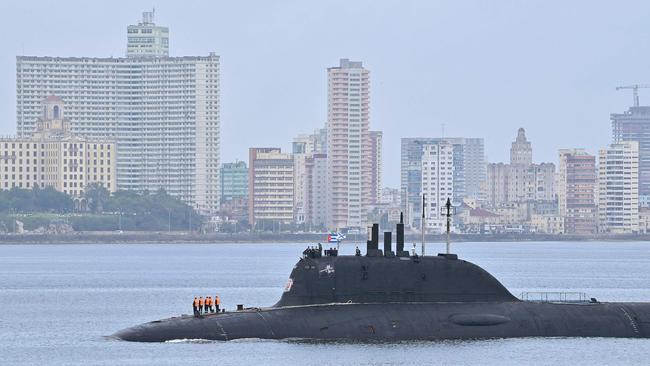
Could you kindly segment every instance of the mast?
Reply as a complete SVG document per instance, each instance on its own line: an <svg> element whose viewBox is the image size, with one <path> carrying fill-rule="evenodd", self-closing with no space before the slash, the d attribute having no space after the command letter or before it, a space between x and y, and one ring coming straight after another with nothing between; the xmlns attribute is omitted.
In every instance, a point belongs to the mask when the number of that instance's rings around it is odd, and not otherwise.
<svg viewBox="0 0 650 366"><path fill-rule="evenodd" d="M421 236L422 234L421 242L422 240L421 255L424 256L425 254L425 226L426 228L425 219L425 211L426 203L425 196L426 196L423 192L422 199L422 206L421 227Z"/></svg>
<svg viewBox="0 0 650 366"><path fill-rule="evenodd" d="M450 254L450 234L451 214L451 210L452 206L451 203L450 198L448 198L445 206L446 208L446 254Z"/></svg>

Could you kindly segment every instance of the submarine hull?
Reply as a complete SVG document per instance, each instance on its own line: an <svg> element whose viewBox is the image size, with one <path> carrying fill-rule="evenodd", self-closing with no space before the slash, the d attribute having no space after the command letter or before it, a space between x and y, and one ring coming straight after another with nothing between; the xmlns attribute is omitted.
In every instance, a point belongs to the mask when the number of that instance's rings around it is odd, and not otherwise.
<svg viewBox="0 0 650 366"><path fill-rule="evenodd" d="M271 339L286 339L291 338L325 340L333 339L373 341L503 338L516 337L605 337L650 338L650 303L547 303L518 301L520 302L430 303L323 304L249 309L241 311L201 316L184 316L156 321L125 329L113 335L124 341L157 342L184 339L229 340L248 338Z"/></svg>

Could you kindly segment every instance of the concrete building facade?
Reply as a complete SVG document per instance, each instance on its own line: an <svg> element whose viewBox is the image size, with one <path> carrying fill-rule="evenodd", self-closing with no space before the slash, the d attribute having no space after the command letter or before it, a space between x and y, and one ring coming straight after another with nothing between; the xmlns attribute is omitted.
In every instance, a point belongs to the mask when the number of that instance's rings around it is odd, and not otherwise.
<svg viewBox="0 0 650 366"><path fill-rule="evenodd" d="M141 21L136 25L129 25L127 28L127 46L126 57L169 57L169 31L168 27L158 26L154 23L155 13L155 9L150 12L143 12Z"/></svg>
<svg viewBox="0 0 650 366"><path fill-rule="evenodd" d="M116 149L115 142L109 139L92 139L72 134L69 120L66 116L64 101L56 96L48 96L42 103L42 116L37 119L34 132L30 137L0 138L0 188L7 190L15 187L27 189L50 187L74 197L82 197L87 187L92 184L99 184L112 193L117 189L116 176Z"/></svg>
<svg viewBox="0 0 650 366"><path fill-rule="evenodd" d="M48 95L58 95L66 101L66 112L71 121L72 132L76 135L96 139L114 139L118 148L117 179L121 190L154 191L161 188L201 211L208 212L219 209L220 129L220 99L219 56L211 52L208 56L100 58L88 57L48 57L18 56L16 64L17 132L19 138L28 137L35 132L37 119L40 115L40 101Z"/></svg>
<svg viewBox="0 0 650 366"><path fill-rule="evenodd" d="M639 229L639 144L635 141L628 141L614 144L599 151L599 162L598 185L599 190L598 199L599 232L620 234L627 233L637 233Z"/></svg>
<svg viewBox="0 0 650 366"><path fill-rule="evenodd" d="M221 205L235 199L247 199L248 195L248 169L244 161L237 161L232 163L223 163L221 167L220 176L220 201Z"/></svg>
<svg viewBox="0 0 650 366"><path fill-rule="evenodd" d="M369 71L360 63L341 58L339 66L328 68L327 160L328 167L327 198L327 226L332 229L343 228L365 228L367 224L367 206L371 199L372 162L369 131L370 107L370 82Z"/></svg>
<svg viewBox="0 0 650 366"><path fill-rule="evenodd" d="M519 128L516 140L512 143L510 160L510 164L498 163L491 163L487 165L487 177L485 188L486 203L493 208L515 202L534 201L555 201L557 192L556 186L555 165L551 163L544 163L536 164L532 163L532 145L526 138L524 128Z"/></svg>
<svg viewBox="0 0 650 366"><path fill-rule="evenodd" d="M453 145L447 142L443 141L436 144L428 144L423 146L421 174L422 179L421 183L422 189L422 193L425 197L425 220L427 230L432 233L443 233L446 229L446 218L442 215L441 208L445 206L447 199L453 198L453 181L454 175L453 152Z"/></svg>
<svg viewBox="0 0 650 366"><path fill-rule="evenodd" d="M381 131L369 131L370 143L370 149L369 156L371 160L370 165L370 172L371 176L370 183L370 205L376 205L381 202L383 166L382 162L383 134Z"/></svg>
<svg viewBox="0 0 650 366"><path fill-rule="evenodd" d="M441 142L446 142L452 144L453 148L454 176L453 200L455 205L459 205L465 198L483 199L483 189L486 178L486 169L484 143L483 138L420 138L401 138L401 169L400 173L401 187L401 200L402 208L406 216L405 221L414 227L420 227L421 205L421 185L422 179L421 172L423 152L423 147L428 144L437 144Z"/></svg>
<svg viewBox="0 0 650 366"><path fill-rule="evenodd" d="M597 178L595 156L589 154L583 149L560 149L559 153L558 176L558 201L559 215L564 218L564 229L567 234L593 234L597 232L597 209L596 200Z"/></svg>
<svg viewBox="0 0 650 366"><path fill-rule="evenodd" d="M249 222L254 230L271 230L280 229L282 225L288 225L294 223L294 162L292 154L282 153L281 148L249 148L249 191L248 196Z"/></svg>

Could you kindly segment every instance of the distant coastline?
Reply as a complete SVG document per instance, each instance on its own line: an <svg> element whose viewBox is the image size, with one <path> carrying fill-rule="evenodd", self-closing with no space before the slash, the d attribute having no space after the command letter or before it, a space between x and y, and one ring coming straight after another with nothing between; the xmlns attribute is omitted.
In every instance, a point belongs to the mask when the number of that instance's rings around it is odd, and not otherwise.
<svg viewBox="0 0 650 366"><path fill-rule="evenodd" d="M205 244L230 243L305 243L312 244L321 243L327 245L326 234L302 233L258 233L254 234L246 233L229 234L223 233L202 234L183 232L132 232L77 232L62 234L38 234L34 233L16 234L0 234L0 245L5 244L166 244L200 243ZM602 235L559 235L537 234L485 234L481 235L471 234L457 234L451 236L452 242L511 242L520 241L524 242L543 241L607 241L611 242L622 241L650 241L650 234ZM365 243L365 235L349 235L343 244L360 244ZM445 237L441 235L428 235L425 240L429 243L444 243ZM414 234L407 234L405 240L407 244L414 243L420 243L421 239L420 235Z"/></svg>

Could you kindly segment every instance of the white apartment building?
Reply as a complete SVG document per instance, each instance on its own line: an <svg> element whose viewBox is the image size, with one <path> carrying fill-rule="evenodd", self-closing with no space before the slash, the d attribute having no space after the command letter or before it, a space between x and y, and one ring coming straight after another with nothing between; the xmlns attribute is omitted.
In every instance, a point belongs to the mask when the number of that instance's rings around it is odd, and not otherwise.
<svg viewBox="0 0 650 366"><path fill-rule="evenodd" d="M326 216L327 204L327 154L314 154L306 160L306 169L305 182L306 186L305 203L306 221L310 228L317 228L326 225L327 215Z"/></svg>
<svg viewBox="0 0 650 366"><path fill-rule="evenodd" d="M369 92L370 88L369 71L363 68L362 62L355 62L341 58L339 66L328 68L328 108L327 131L328 176L327 193L327 226L332 229L349 227L354 228L365 228L367 224L367 207L371 199L371 154L369 130Z"/></svg>
<svg viewBox="0 0 650 366"><path fill-rule="evenodd" d="M431 233L442 233L446 231L446 218L442 213L441 209L445 206L447 199L453 198L453 179L454 175L453 154L453 145L447 142L442 141L437 144L428 144L423 146L421 173L422 181L422 193L425 197L425 220L427 230Z"/></svg>
<svg viewBox="0 0 650 366"><path fill-rule="evenodd" d="M627 141L613 144L606 148L599 151L598 185L599 189L598 200L599 231L607 233L635 233L639 231L639 146L637 141Z"/></svg>
<svg viewBox="0 0 650 366"><path fill-rule="evenodd" d="M220 95L219 56L211 53L207 56L164 57L134 57L133 53L126 58L52 57L19 56L16 63L17 131L19 137L28 137L35 131L37 119L40 115L40 102L48 95L59 95L66 103L66 112L71 121L72 132L76 135L96 139L115 139L118 151L117 183L121 190L155 191L161 188L201 211L207 212L219 210L219 197L218 192L220 160ZM150 25L142 24L132 29L144 29Z"/></svg>
<svg viewBox="0 0 650 366"><path fill-rule="evenodd" d="M116 152L115 143L108 139L91 139L80 136L74 136L70 131L70 122L66 117L63 99L55 96L48 96L42 103L42 116L37 120L35 133L30 137L0 138L0 188L6 190L16 187L26 189L51 187L75 198L82 197L86 188L91 184L98 183L111 192L116 191ZM80 203L76 198L75 203Z"/></svg>
<svg viewBox="0 0 650 366"><path fill-rule="evenodd" d="M154 23L155 9L150 12L142 12L142 21L135 25L129 25L127 28L127 48L126 57L169 57L169 31L167 27L158 26Z"/></svg>
<svg viewBox="0 0 650 366"><path fill-rule="evenodd" d="M270 230L281 229L281 225L294 223L294 162L292 154L282 153L280 148L249 148L249 193L248 198L249 222L255 230Z"/></svg>

